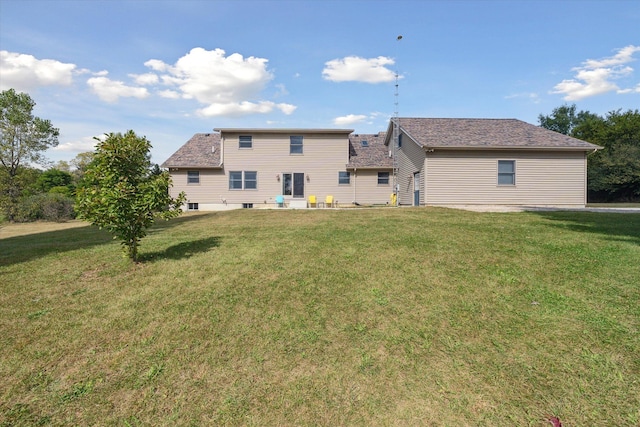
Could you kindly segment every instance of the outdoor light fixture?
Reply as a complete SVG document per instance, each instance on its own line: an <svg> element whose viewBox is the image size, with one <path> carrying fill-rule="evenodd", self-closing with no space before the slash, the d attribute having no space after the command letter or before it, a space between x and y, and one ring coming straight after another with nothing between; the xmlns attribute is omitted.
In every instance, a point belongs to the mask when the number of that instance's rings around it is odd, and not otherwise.
<svg viewBox="0 0 640 427"><path fill-rule="evenodd" d="M280 180L280 175L278 174L276 174L276 178L279 183Z"/></svg>
<svg viewBox="0 0 640 427"><path fill-rule="evenodd" d="M309 182L310 182L310 177L307 173L306 177L306 181Z"/></svg>

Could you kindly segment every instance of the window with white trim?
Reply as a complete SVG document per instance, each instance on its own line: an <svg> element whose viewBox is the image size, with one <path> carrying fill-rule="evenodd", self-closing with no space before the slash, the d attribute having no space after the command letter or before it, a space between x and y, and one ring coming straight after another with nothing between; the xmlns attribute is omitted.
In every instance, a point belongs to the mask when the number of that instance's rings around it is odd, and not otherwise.
<svg viewBox="0 0 640 427"><path fill-rule="evenodd" d="M290 154L303 154L303 136L290 136Z"/></svg>
<svg viewBox="0 0 640 427"><path fill-rule="evenodd" d="M199 210L199 204L197 203L189 202L188 205L188 210L191 211L195 211Z"/></svg>
<svg viewBox="0 0 640 427"><path fill-rule="evenodd" d="M377 183L379 185L389 185L389 172L378 172Z"/></svg>
<svg viewBox="0 0 640 427"><path fill-rule="evenodd" d="M516 182L516 177L515 160L498 160L498 185L509 185L513 186Z"/></svg>
<svg viewBox="0 0 640 427"><path fill-rule="evenodd" d="M187 171L187 184L199 184L200 182L200 178L199 171Z"/></svg>
<svg viewBox="0 0 640 427"><path fill-rule="evenodd" d="M257 171L230 171L229 176L229 190L253 190L257 189Z"/></svg>
<svg viewBox="0 0 640 427"><path fill-rule="evenodd" d="M257 189L257 171L244 171L244 189Z"/></svg>
<svg viewBox="0 0 640 427"><path fill-rule="evenodd" d="M348 171L340 171L339 174L339 185L350 185L350 172Z"/></svg>
<svg viewBox="0 0 640 427"><path fill-rule="evenodd" d="M239 148L252 148L252 136L245 136L241 135L240 137L239 135Z"/></svg>

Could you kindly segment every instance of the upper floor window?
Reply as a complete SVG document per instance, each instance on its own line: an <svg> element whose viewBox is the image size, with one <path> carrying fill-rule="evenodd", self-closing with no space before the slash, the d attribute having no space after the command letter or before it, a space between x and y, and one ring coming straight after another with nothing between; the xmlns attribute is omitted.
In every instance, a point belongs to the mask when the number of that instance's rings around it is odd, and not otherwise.
<svg viewBox="0 0 640 427"><path fill-rule="evenodd" d="M187 171L187 183L190 184L199 184L200 182L200 180L199 171Z"/></svg>
<svg viewBox="0 0 640 427"><path fill-rule="evenodd" d="M239 148L252 148L252 136L241 136L243 135L239 136Z"/></svg>
<svg viewBox="0 0 640 427"><path fill-rule="evenodd" d="M378 174L377 181L378 185L388 185L389 183L389 172L378 172Z"/></svg>
<svg viewBox="0 0 640 427"><path fill-rule="evenodd" d="M350 183L350 172L346 171L340 171L339 174L339 184L342 185L349 185Z"/></svg>
<svg viewBox="0 0 640 427"><path fill-rule="evenodd" d="M290 136L290 154L303 154L303 137L301 136Z"/></svg>
<svg viewBox="0 0 640 427"><path fill-rule="evenodd" d="M516 180L515 179L515 160L498 160L498 185L515 185Z"/></svg>

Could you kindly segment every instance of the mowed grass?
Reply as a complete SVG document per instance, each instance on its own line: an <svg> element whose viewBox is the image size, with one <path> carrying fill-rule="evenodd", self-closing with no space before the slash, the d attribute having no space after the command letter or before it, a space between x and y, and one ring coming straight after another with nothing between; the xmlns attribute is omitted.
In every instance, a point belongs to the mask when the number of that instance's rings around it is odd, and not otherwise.
<svg viewBox="0 0 640 427"><path fill-rule="evenodd" d="M142 242L141 263L133 265L122 257L118 242L100 230L78 223L53 230L10 236L11 224L0 230L0 425L103 425L126 426L173 425L326 425L398 426L421 425L549 425L546 417L557 416L565 426L637 426L640 422L640 214L609 214L582 212L478 213L432 208L386 209L356 210L271 211L252 210L190 215L158 224Z"/></svg>

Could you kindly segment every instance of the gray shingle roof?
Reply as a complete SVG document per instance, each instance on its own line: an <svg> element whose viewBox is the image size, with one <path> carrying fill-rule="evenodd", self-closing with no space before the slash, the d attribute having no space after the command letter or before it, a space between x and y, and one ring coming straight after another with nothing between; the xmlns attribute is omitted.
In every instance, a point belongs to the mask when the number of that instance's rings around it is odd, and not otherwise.
<svg viewBox="0 0 640 427"><path fill-rule="evenodd" d="M469 119L447 118L399 118L400 129L424 148L478 148L491 149L502 148L592 150L600 148L599 146L515 119Z"/></svg>
<svg viewBox="0 0 640 427"><path fill-rule="evenodd" d="M186 167L201 168L217 168L221 166L220 161L220 133L197 133L161 165L165 168L178 167L182 168Z"/></svg>
<svg viewBox="0 0 640 427"><path fill-rule="evenodd" d="M346 168L391 168L393 167L393 161L388 154L389 148L384 145L385 137L385 132L381 132L377 134L351 134L349 137L349 162ZM363 146L362 141L367 141L367 146Z"/></svg>

